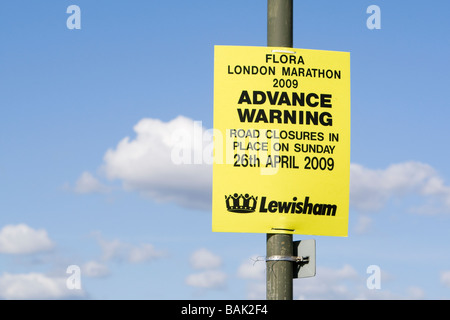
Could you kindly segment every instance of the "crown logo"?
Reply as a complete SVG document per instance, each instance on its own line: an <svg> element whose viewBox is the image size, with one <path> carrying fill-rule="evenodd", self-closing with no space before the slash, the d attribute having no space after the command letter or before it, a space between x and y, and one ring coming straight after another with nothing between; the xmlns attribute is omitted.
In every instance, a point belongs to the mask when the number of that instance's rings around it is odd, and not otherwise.
<svg viewBox="0 0 450 320"><path fill-rule="evenodd" d="M249 213L254 212L257 204L257 201L258 197L254 197L247 194L244 195L235 193L236 194L225 196L225 200L227 209L229 212L242 213Z"/></svg>

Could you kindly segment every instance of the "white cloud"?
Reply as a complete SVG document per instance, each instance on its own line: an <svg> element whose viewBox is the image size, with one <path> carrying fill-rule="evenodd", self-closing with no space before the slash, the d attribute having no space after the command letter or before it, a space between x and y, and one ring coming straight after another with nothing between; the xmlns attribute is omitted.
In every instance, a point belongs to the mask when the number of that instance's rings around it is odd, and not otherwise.
<svg viewBox="0 0 450 320"><path fill-rule="evenodd" d="M40 273L36 273L21 274L17 274L3 273L0 277L0 298L5 299L57 299L75 297L80 297L84 295L84 291L82 289L70 290L67 288L66 281L67 279L63 277L50 277Z"/></svg>
<svg viewBox="0 0 450 320"><path fill-rule="evenodd" d="M146 243L145 243L138 246L133 246L129 247L128 255L128 261L132 263L138 263L151 260L162 257L165 254L161 251L157 251L152 244Z"/></svg>
<svg viewBox="0 0 450 320"><path fill-rule="evenodd" d="M315 277L302 279L301 283L294 283L294 293L298 299L335 299L368 300L389 300L412 299L421 299L425 298L425 294L422 288L415 286L410 286L405 288L404 292L400 292L396 293L384 288L387 282L392 281L392 276L381 269L381 289L369 289L367 286L367 281L371 274L367 273L367 269L361 274L351 265L347 264L338 269L322 267L317 267L317 272Z"/></svg>
<svg viewBox="0 0 450 320"><path fill-rule="evenodd" d="M364 272L361 275L352 265L346 264L339 268L331 268L319 266L317 268L316 276L312 277L293 280L293 298L302 300L345 299L368 299L372 300L377 299L421 299L425 297L423 290L419 287L408 287L403 294L397 294L385 289L377 290L367 288L367 280L368 274ZM238 267L238 276L247 282L247 299L265 299L266 295L266 279L265 275L266 263L260 257L254 256L252 258L245 261ZM381 278L384 284L390 276L382 270ZM447 275L442 277L443 281L448 275L448 283L450 287L450 271Z"/></svg>
<svg viewBox="0 0 450 320"><path fill-rule="evenodd" d="M222 259L208 250L204 248L201 248L196 251L192 254L190 258L190 262L191 266L195 269L213 269L221 266L222 262Z"/></svg>
<svg viewBox="0 0 450 320"><path fill-rule="evenodd" d="M239 266L237 274L238 274L238 277L245 279L260 280L264 280L266 277L265 271L266 269L266 262L259 257L255 255L248 259L246 260Z"/></svg>
<svg viewBox="0 0 450 320"><path fill-rule="evenodd" d="M188 275L186 279L186 284L190 286L207 289L220 288L224 286L227 277L225 273L219 270L207 270L202 272Z"/></svg>
<svg viewBox="0 0 450 320"><path fill-rule="evenodd" d="M425 293L423 289L419 287L415 286L411 286L407 288L407 299L414 300L420 299L424 299L425 297Z"/></svg>
<svg viewBox="0 0 450 320"><path fill-rule="evenodd" d="M51 250L54 246L53 242L50 240L46 231L42 229L36 230L24 224L19 224L15 225L5 225L0 231L0 253L15 254L27 254Z"/></svg>
<svg viewBox="0 0 450 320"><path fill-rule="evenodd" d="M260 281L258 282L250 282L247 286L247 299L252 300L262 300L266 299L267 294L266 293L266 282Z"/></svg>
<svg viewBox="0 0 450 320"><path fill-rule="evenodd" d="M108 241L99 236L98 237L98 242L102 250L102 261L114 261L134 263L138 263L153 260L165 256L165 252L156 250L152 244L145 243L138 245L134 245L130 244L117 240Z"/></svg>
<svg viewBox="0 0 450 320"><path fill-rule="evenodd" d="M106 193L110 191L109 187L103 184L90 173L88 172L83 172L79 179L77 180L73 189L74 192L83 194L88 193Z"/></svg>
<svg viewBox="0 0 450 320"><path fill-rule="evenodd" d="M224 287L227 277L225 273L219 269L222 265L222 258L219 256L204 248L201 248L192 253L190 257L190 264L192 268L197 269L203 269L204 271L188 275L185 280L185 283L190 286L205 289L216 289Z"/></svg>
<svg viewBox="0 0 450 320"><path fill-rule="evenodd" d="M399 299L399 295L392 294L389 290L384 289L380 290L367 288L367 280L368 274L360 275L353 266L346 264L337 269L324 267L318 267L315 277L300 279L301 283L294 281L294 295L296 299L359 299ZM384 279L383 274L382 270L382 279Z"/></svg>
<svg viewBox="0 0 450 320"><path fill-rule="evenodd" d="M115 149L108 150L105 155L102 170L109 179L121 179L124 189L137 191L158 201L172 201L182 206L193 208L209 209L211 200L212 166L207 164L212 160L203 142L210 141L212 136L196 122L185 117L180 116L168 122L163 122L157 119L146 118L139 121L134 128L136 135L135 140L126 137L119 142Z"/></svg>
<svg viewBox="0 0 450 320"><path fill-rule="evenodd" d="M104 277L110 274L108 267L104 264L96 261L88 261L83 265L81 269L82 271L82 275L85 275L89 277L99 278L100 277Z"/></svg>
<svg viewBox="0 0 450 320"><path fill-rule="evenodd" d="M410 208L414 212L450 212L450 187L445 185L443 180L433 168L429 165L417 162L405 162L403 163L394 164L383 170L374 170L366 168L358 164L351 164L350 195L350 202L355 208L363 211L370 210L380 210L391 198L413 195L420 195L427 204L421 207Z"/></svg>
<svg viewBox="0 0 450 320"><path fill-rule="evenodd" d="M185 117L180 116L168 122L150 118L141 119L133 128L136 134L135 138L125 137L116 146L105 153L100 172L111 180L119 180L125 190L136 191L157 201L166 202L173 202L184 207L209 210L211 206L212 184L212 132L204 128L201 123ZM410 209L416 212L450 212L450 188L432 167L426 164L411 161L391 165L385 169L370 169L358 164L350 164L350 202L353 207L362 211L379 210L384 207L389 200L405 196L420 195L425 204ZM110 189L101 183L88 172L84 172L77 182L74 190L80 193L95 192L106 192Z"/></svg>
<svg viewBox="0 0 450 320"><path fill-rule="evenodd" d="M445 271L441 273L440 280L441 283L445 286L449 288L450 288L450 269L449 271Z"/></svg>
<svg viewBox="0 0 450 320"><path fill-rule="evenodd" d="M355 224L354 231L358 234L362 234L366 232L370 227L373 223L373 219L365 215L363 216L359 216L357 219L356 226Z"/></svg>

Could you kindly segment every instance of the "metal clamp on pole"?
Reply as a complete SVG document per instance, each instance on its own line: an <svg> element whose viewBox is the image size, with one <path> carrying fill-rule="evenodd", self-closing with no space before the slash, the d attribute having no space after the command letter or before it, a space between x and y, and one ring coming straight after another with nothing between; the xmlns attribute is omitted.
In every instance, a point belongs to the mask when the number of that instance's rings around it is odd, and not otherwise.
<svg viewBox="0 0 450 320"><path fill-rule="evenodd" d="M308 263L309 261L309 256L304 257L302 256L285 256L277 255L273 255L269 257L266 257L266 262L269 261L288 261L298 263Z"/></svg>

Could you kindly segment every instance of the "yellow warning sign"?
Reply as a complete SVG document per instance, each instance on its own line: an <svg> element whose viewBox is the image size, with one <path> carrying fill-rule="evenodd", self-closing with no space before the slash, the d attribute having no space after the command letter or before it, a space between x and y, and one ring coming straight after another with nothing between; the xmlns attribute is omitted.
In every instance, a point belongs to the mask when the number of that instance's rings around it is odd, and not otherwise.
<svg viewBox="0 0 450 320"><path fill-rule="evenodd" d="M217 232L285 233L332 236L347 236L348 224L350 152L350 53L344 52L271 47L215 46L214 65L214 141L212 229Z"/></svg>

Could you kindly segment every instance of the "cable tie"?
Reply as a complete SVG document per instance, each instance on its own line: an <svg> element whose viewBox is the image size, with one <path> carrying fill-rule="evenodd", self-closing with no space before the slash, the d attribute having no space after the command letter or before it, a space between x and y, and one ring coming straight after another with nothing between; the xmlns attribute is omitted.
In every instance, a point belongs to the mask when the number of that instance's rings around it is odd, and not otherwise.
<svg viewBox="0 0 450 320"><path fill-rule="evenodd" d="M293 51L283 50L275 49L271 51L273 52L271 53L286 53L291 54L295 54L297 53Z"/></svg>

